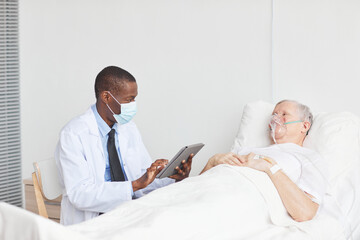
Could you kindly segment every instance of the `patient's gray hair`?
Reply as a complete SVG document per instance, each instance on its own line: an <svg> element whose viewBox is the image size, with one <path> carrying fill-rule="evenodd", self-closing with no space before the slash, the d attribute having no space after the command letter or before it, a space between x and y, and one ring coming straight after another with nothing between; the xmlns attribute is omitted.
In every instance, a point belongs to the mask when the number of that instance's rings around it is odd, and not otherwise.
<svg viewBox="0 0 360 240"><path fill-rule="evenodd" d="M284 102L288 102L295 103L297 106L299 116L302 121L308 121L312 126L313 120L313 115L309 107L294 100L282 100L276 104L276 106Z"/></svg>

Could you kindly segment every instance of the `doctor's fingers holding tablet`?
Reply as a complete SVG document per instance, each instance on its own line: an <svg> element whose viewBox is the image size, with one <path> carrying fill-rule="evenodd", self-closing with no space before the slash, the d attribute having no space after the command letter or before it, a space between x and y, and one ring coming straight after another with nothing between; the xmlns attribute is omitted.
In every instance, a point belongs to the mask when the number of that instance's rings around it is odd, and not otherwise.
<svg viewBox="0 0 360 240"><path fill-rule="evenodd" d="M171 176L168 177L177 180L175 181L180 181L188 177L191 170L192 162L192 161L194 154L190 154L189 158L186 160L182 160L182 162L181 167L177 167L174 169L178 172L177 173Z"/></svg>
<svg viewBox="0 0 360 240"><path fill-rule="evenodd" d="M166 159L158 159L154 162L153 162L149 168L147 168L146 172L138 179L132 182L133 191L138 191L136 190L142 189L146 187L154 181L157 175L165 166L168 162L168 160Z"/></svg>

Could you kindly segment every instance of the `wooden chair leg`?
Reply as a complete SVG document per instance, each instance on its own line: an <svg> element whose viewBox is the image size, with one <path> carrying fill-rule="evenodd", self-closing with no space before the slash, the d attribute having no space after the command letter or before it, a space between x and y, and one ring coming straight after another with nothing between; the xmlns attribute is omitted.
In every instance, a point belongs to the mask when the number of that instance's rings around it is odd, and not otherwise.
<svg viewBox="0 0 360 240"><path fill-rule="evenodd" d="M44 201L43 197L42 196L38 181L36 175L35 171L33 174L32 172L32 179L33 181L35 194L37 206L38 207L39 215L44 217L47 218L48 218L48 216Z"/></svg>

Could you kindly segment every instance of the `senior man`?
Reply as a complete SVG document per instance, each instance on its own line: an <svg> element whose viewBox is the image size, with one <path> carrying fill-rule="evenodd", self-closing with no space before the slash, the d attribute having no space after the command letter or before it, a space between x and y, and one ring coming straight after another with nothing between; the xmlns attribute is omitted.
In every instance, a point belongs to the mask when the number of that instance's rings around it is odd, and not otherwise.
<svg viewBox="0 0 360 240"><path fill-rule="evenodd" d="M168 160L160 159L152 161L143 143L139 132L134 122L131 121L137 111L135 99L138 94L136 79L126 70L114 66L110 66L103 69L97 76L95 82L95 88L96 104L92 105L84 114L71 120L62 130L55 154L55 158L60 177L60 182L63 188L63 193L61 205L61 223L66 225L73 224L88 220L113 209L122 203L142 196L151 191L188 177L191 168L192 156L190 156L187 162L183 161L182 169L177 168L177 174L163 179L155 179L156 175L163 169Z"/></svg>
<svg viewBox="0 0 360 240"><path fill-rule="evenodd" d="M325 161L320 155L313 151L302 147L305 138L311 126L313 117L308 107L295 101L289 100L283 100L275 105L269 126L273 134L272 138L275 144L265 148L243 148L235 149L233 153L223 154L218 154L209 159L202 173L220 164L227 164L247 167L264 172L268 175L276 188L287 211L292 218L297 221L304 221L312 219L316 214L320 204L321 204L326 190L326 175L327 173Z"/></svg>

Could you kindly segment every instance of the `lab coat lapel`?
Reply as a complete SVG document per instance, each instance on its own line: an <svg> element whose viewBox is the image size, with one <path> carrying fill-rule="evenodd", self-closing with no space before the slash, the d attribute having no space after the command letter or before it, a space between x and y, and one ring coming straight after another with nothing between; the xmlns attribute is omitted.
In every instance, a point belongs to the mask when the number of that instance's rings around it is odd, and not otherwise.
<svg viewBox="0 0 360 240"><path fill-rule="evenodd" d="M87 121L89 128L89 140L91 141L90 145L93 146L97 145L96 146L97 150L101 153L104 165L105 163L104 149L103 149L99 133L99 131L96 119L91 107L86 112Z"/></svg>
<svg viewBox="0 0 360 240"><path fill-rule="evenodd" d="M89 129L89 133L94 136L99 137L99 131L95 116L93 112L91 106L87 111L85 116L86 116Z"/></svg>

